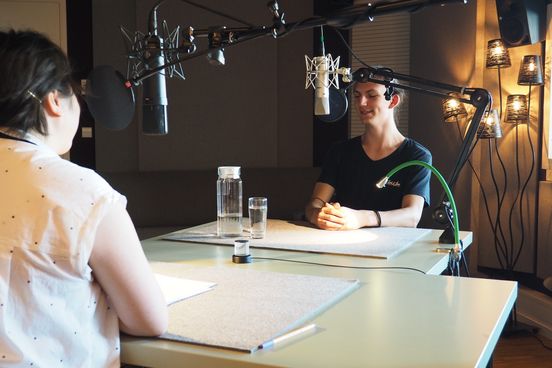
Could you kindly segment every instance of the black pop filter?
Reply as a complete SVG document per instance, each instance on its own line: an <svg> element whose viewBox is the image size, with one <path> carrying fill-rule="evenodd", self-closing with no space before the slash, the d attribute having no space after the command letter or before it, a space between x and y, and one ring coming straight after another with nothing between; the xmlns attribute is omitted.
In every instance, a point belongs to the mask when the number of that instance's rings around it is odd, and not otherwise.
<svg viewBox="0 0 552 368"><path fill-rule="evenodd" d="M131 87L130 82L126 81L122 75L112 67L108 65L102 65L93 69L89 75L84 98L87 103L89 109L96 122L109 129L116 130L121 130L127 127L130 123L133 117L135 110L135 100L133 91Z"/></svg>
<svg viewBox="0 0 552 368"><path fill-rule="evenodd" d="M337 90L333 88L329 88L329 101L330 113L326 115L316 115L316 118L325 123L335 122L339 120L344 116L347 111L348 107L348 100L345 91L341 90Z"/></svg>

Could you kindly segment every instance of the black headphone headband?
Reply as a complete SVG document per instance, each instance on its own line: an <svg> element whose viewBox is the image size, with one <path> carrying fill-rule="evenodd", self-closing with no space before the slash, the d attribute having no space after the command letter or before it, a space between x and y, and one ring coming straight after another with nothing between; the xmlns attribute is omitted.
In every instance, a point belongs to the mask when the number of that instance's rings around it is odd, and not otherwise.
<svg viewBox="0 0 552 368"><path fill-rule="evenodd" d="M356 70L353 74L353 81L363 83L369 82L374 79L381 79L386 82L392 82L394 78L392 69L388 68L372 68L364 67ZM386 100L389 101L397 92L394 87L388 84L385 84L386 90L384 94Z"/></svg>

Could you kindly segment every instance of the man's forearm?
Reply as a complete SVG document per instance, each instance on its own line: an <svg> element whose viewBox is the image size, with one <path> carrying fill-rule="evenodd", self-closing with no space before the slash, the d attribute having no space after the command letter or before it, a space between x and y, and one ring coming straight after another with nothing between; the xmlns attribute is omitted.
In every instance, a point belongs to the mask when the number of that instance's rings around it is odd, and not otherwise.
<svg viewBox="0 0 552 368"><path fill-rule="evenodd" d="M416 227L421 217L421 212L417 208L411 207L406 207L398 209L387 211L380 211L379 213L381 217L381 226L392 227Z"/></svg>

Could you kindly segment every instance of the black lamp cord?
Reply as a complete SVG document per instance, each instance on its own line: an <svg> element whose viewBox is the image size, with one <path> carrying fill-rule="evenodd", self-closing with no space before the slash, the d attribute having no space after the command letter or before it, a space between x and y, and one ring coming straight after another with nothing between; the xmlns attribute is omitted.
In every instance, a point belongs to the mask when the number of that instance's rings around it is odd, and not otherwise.
<svg viewBox="0 0 552 368"><path fill-rule="evenodd" d="M518 261L524 245L525 235L523 212L523 199L527 185L533 173L535 158L534 148L530 134L530 127L531 121L530 112L531 84L529 84L529 90L527 112L528 116L527 125L527 130L528 138L531 150L531 167L528 176L520 190L521 180L521 176L519 162L519 129L517 123L515 127L516 131L515 149L516 157L515 155L516 162L517 184L518 190L510 208L509 219L510 251L511 260L507 265L508 271L512 273ZM520 230L520 241L517 252L514 258L514 241L512 225L512 220L514 209L519 198Z"/></svg>
<svg viewBox="0 0 552 368"><path fill-rule="evenodd" d="M499 262L502 268L505 269L510 257L508 250L506 237L502 225L501 216L502 206L507 193L508 181L506 166L501 156L497 137L494 140L495 151L501 167L504 180L504 185L501 193L499 195L499 187L496 178L493 165L492 154L489 150L489 160L491 176L494 184L498 202L497 211L493 233L495 244L495 248ZM502 119L503 113L502 91L500 67L499 65L497 70L498 74L499 101L500 111L499 118ZM498 254L498 248L500 248L504 257L504 264ZM502 242L501 244L498 235L502 238Z"/></svg>
<svg viewBox="0 0 552 368"><path fill-rule="evenodd" d="M279 258L263 257L258 257L250 257L254 260L268 260L286 262L305 264L321 266L340 268L358 269L371 270L404 270L415 271L423 274L427 273L419 269L408 267L393 267L389 266L375 267L350 266L335 264L330 264L314 262L302 261L286 259Z"/></svg>
<svg viewBox="0 0 552 368"><path fill-rule="evenodd" d="M508 258L505 237L504 237L501 225L499 221L502 204L505 191L501 194L494 170L493 161L493 147L489 139L488 147L490 172L497 200L497 208L496 217L492 224L491 224L493 232L493 237L496 255L502 269L504 269L506 260ZM497 145L496 138L493 138L499 160L501 160ZM505 167L503 166L505 187L507 186ZM500 230L502 237L502 242L498 235L497 230Z"/></svg>
<svg viewBox="0 0 552 368"><path fill-rule="evenodd" d="M499 197L497 194L498 201L498 205L497 214L495 222L495 232L494 235L497 242L498 240L498 235L500 235L502 239L502 243L507 257L507 249L506 242L507 244L506 236L504 230L502 226L501 215L502 207L507 193L508 183L508 178L507 173L506 166L501 156L497 139L495 139L495 150L501 166L503 174L504 182L504 186L502 192ZM496 230L498 230L499 234L497 234ZM491 173L494 175L494 172Z"/></svg>
<svg viewBox="0 0 552 368"><path fill-rule="evenodd" d="M500 256L499 251L501 252L504 258L504 262L512 263L511 258L514 252L508 252L508 250L505 238L500 221L500 212L506 192L507 184L506 168L500 155L496 138L494 139L497 155L503 169L505 184L502 195L499 195L499 190L495 175L492 162L492 146L489 140L489 160L491 168L491 175L497 196L499 200L498 205L496 221L493 222L490 211L490 208L486 193L483 185L478 174L469 159L467 161L480 187L488 220L493 231L495 244L495 250L497 254L497 258L502 268L505 269L504 264ZM458 120L457 118L457 126L460 140L462 136ZM501 233L503 242L501 243L497 235L497 229ZM477 141L472 147L469 156L475 147ZM466 266L466 272L467 270L467 264Z"/></svg>
<svg viewBox="0 0 552 368"><path fill-rule="evenodd" d="M333 27L329 27L333 30L334 30L339 37L343 43L344 45L355 59L361 64L364 66L369 67L371 66L369 65L363 61L360 57L358 57L352 49L339 30Z"/></svg>
<svg viewBox="0 0 552 368"><path fill-rule="evenodd" d="M519 206L519 211L521 227L521 236L518 251L514 259L512 267L515 267L519 259L522 249L524 245L525 235L524 223L523 212L523 198L528 184L532 176L534 170L535 160L535 153L532 140L530 131L531 119L530 109L531 95L531 84L529 85L528 104L528 118L526 127L527 133L527 137L530 145L531 151L531 165L529 173L525 181L521 191Z"/></svg>
<svg viewBox="0 0 552 368"><path fill-rule="evenodd" d="M256 260L266 260L304 264L321 266L339 268L357 269L372 270L406 270L418 272L426 275L426 272L415 268L407 267L369 267L353 266L349 266L334 264L330 264L315 262L302 261L267 257L251 257L251 259ZM549 350L552 350L552 348L546 345L542 339L538 335L533 333L532 336L540 342L543 347ZM453 262L448 264L452 271L457 272L460 277L459 268L457 262Z"/></svg>
<svg viewBox="0 0 552 368"><path fill-rule="evenodd" d="M482 195L488 220L491 225L492 228L493 226L493 222L491 218L490 210L486 193L483 185L477 172L473 166L470 159L468 159L467 162L473 173L479 185ZM459 137L460 141L462 141L462 134L458 117L456 117L456 125L458 129Z"/></svg>
<svg viewBox="0 0 552 368"><path fill-rule="evenodd" d="M426 272L415 268L407 267L369 267L353 266L349 266L334 264L330 264L315 262L302 261L286 259L266 257L251 257L251 259L256 260L266 260L304 264L321 266L339 268L357 269L370 270L406 270L418 272L426 275ZM460 276L460 271L457 262L451 262L452 256L449 260L449 267L453 276L458 275L456 276ZM541 338L537 334L533 333L532 336L540 342L540 343L545 349L552 350L552 347L547 346ZM467 265L464 263L466 267L467 272Z"/></svg>
<svg viewBox="0 0 552 368"><path fill-rule="evenodd" d="M479 185L482 195L488 220L490 224L494 234L496 234L496 228L497 224L493 220L491 216L489 203L487 197L484 187L477 172L473 166L470 159L468 159L467 162L471 169ZM492 147L489 139L489 156L491 168L491 174L497 195L497 198L499 198L498 193L498 185L496 180L494 174L492 167ZM502 268L504 267L502 260L499 254L499 249L504 254L503 245L498 242L498 245L497 242L498 240L496 236L494 237L495 243L495 250L497 254L497 257ZM456 116L456 124L458 129L459 139L462 140L462 133L460 128L460 124L458 119ZM475 144L472 148L472 151L475 146Z"/></svg>

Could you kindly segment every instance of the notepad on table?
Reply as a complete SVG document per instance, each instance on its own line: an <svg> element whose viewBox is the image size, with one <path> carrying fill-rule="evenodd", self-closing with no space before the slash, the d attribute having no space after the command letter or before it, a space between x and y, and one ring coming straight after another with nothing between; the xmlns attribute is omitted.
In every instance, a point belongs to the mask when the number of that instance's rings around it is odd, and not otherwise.
<svg viewBox="0 0 552 368"><path fill-rule="evenodd" d="M199 281L162 275L158 273L154 274L168 305L170 305L177 302L211 290L217 284L212 282Z"/></svg>

